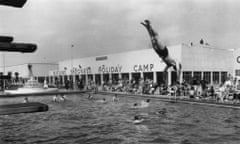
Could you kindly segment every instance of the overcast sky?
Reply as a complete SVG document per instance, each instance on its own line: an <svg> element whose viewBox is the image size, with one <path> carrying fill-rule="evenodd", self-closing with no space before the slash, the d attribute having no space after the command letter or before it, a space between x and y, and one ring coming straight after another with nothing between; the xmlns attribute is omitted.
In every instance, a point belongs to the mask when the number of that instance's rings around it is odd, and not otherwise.
<svg viewBox="0 0 240 144"><path fill-rule="evenodd" d="M0 6L0 35L7 35L14 36L16 42L23 42L36 43L38 46L37 52L30 54L5 53L6 65L20 64L31 62L56 62L67 59L108 54L134 50L150 48L150 41L147 32L140 23L145 19L151 20L153 26L157 31L162 41L167 45L173 45L183 43L198 43L201 38L211 45L221 48L240 48L240 2L237 0L28 0L22 9ZM3 63L2 56L0 53L0 67Z"/></svg>

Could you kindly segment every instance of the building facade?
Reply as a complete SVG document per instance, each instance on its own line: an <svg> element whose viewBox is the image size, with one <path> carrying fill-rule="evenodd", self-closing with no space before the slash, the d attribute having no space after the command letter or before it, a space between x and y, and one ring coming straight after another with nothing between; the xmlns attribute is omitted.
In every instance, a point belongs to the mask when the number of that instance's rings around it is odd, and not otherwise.
<svg viewBox="0 0 240 144"><path fill-rule="evenodd" d="M50 80L53 84L57 78L62 84L68 79L72 80L74 83L79 80L83 80L85 84L93 80L96 84L100 85L109 81L116 81L120 79L137 80L141 78L146 79L152 79L156 83L160 84L162 83L173 84L176 80L176 74L172 68L168 70L168 74L163 76L163 71L166 65L158 56L153 49L143 49L145 50L130 51L121 53L105 55L103 56L90 57L60 61L58 69L49 71ZM205 45L193 45L179 44L181 45L169 46L168 48L170 56L182 64L182 72L180 80L189 82L193 78L206 81L210 84L218 84L224 82L226 79L228 74L233 74L233 66L232 62L233 56L233 52L229 50L224 49L220 49Z"/></svg>
<svg viewBox="0 0 240 144"><path fill-rule="evenodd" d="M46 78L49 81L48 77L49 73L49 71L56 69L58 69L58 64L52 63L26 63L24 64L14 65L10 66L0 67L0 72L4 75L9 75L13 78L17 77L16 76L16 73L18 73L19 80L20 79L28 79L29 77L29 70L28 66L31 65L32 67L33 76L37 79L40 81L38 82L44 82L42 81Z"/></svg>
<svg viewBox="0 0 240 144"><path fill-rule="evenodd" d="M240 49L234 49L233 51L234 55L233 60L234 69L233 70L234 76L238 78L239 80L240 78Z"/></svg>

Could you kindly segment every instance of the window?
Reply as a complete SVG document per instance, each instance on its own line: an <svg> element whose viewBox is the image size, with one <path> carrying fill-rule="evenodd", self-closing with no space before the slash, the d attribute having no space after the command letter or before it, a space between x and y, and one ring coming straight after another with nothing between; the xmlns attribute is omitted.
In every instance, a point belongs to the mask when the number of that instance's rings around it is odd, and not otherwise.
<svg viewBox="0 0 240 144"><path fill-rule="evenodd" d="M132 80L134 80L138 83L139 80L141 75L140 73L132 73Z"/></svg>
<svg viewBox="0 0 240 144"><path fill-rule="evenodd" d="M80 79L85 86L86 83L86 75L81 75L81 79Z"/></svg>
<svg viewBox="0 0 240 144"><path fill-rule="evenodd" d="M109 74L103 74L103 80L106 85L109 81Z"/></svg>
<svg viewBox="0 0 240 144"><path fill-rule="evenodd" d="M97 85L101 85L101 75L99 74L95 74L95 81Z"/></svg>
<svg viewBox="0 0 240 144"><path fill-rule="evenodd" d="M122 79L125 80L129 80L129 74L127 73L122 73L121 76L122 74Z"/></svg>
<svg viewBox="0 0 240 144"><path fill-rule="evenodd" d="M68 76L66 75L64 75L64 81L65 83L68 79Z"/></svg>
<svg viewBox="0 0 240 144"><path fill-rule="evenodd" d="M75 75L75 80L78 81L79 79L79 75Z"/></svg>
<svg viewBox="0 0 240 144"><path fill-rule="evenodd" d="M167 74L166 72L164 77L164 72L157 72L157 82L159 85L162 84L167 84L168 72Z"/></svg>
<svg viewBox="0 0 240 144"><path fill-rule="evenodd" d="M190 83L192 78L192 72L190 71L184 71L183 74L183 80L188 83Z"/></svg>
<svg viewBox="0 0 240 144"><path fill-rule="evenodd" d="M227 72L221 72L221 83L224 83L227 79Z"/></svg>
<svg viewBox="0 0 240 144"><path fill-rule="evenodd" d="M145 72L143 73L144 79L144 80L148 79L153 80L153 72Z"/></svg>
<svg viewBox="0 0 240 144"><path fill-rule="evenodd" d="M94 75L90 74L88 76L87 74L88 80L88 82L93 81L93 76Z"/></svg>
<svg viewBox="0 0 240 144"><path fill-rule="evenodd" d="M166 73L166 77L164 77L164 72L157 72L157 81L158 85L162 84L166 84L168 76L167 74L169 73ZM166 82L165 83L165 81L166 81Z"/></svg>
<svg viewBox="0 0 240 144"><path fill-rule="evenodd" d="M213 83L215 84L219 84L219 72L213 72Z"/></svg>
<svg viewBox="0 0 240 144"><path fill-rule="evenodd" d="M235 76L240 76L240 69L236 69L235 72Z"/></svg>
<svg viewBox="0 0 240 144"><path fill-rule="evenodd" d="M203 80L204 80L208 83L212 82L211 81L211 72L203 72Z"/></svg>
<svg viewBox="0 0 240 144"><path fill-rule="evenodd" d="M193 72L193 77L197 80L201 80L201 72Z"/></svg>
<svg viewBox="0 0 240 144"><path fill-rule="evenodd" d="M177 80L177 72L173 71L171 73L171 84L176 84Z"/></svg>
<svg viewBox="0 0 240 144"><path fill-rule="evenodd" d="M63 78L64 80L63 76L60 76L59 79L60 84L63 84Z"/></svg>
<svg viewBox="0 0 240 144"><path fill-rule="evenodd" d="M113 84L117 84L119 79L119 74L115 73L113 74L112 75L112 80Z"/></svg>
<svg viewBox="0 0 240 144"><path fill-rule="evenodd" d="M48 84L50 80L49 77L45 77L45 78L47 82Z"/></svg>
<svg viewBox="0 0 240 144"><path fill-rule="evenodd" d="M45 77L38 77L38 81L39 83L43 83L45 79Z"/></svg>

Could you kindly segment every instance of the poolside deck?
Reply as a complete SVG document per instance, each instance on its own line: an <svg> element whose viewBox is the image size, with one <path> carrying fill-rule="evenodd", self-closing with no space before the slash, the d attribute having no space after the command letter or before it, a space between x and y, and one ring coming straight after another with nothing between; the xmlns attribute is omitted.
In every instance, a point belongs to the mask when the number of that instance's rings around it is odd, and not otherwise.
<svg viewBox="0 0 240 144"><path fill-rule="evenodd" d="M182 103L198 105L202 105L219 107L236 109L240 109L240 104L224 103L217 102L212 100L204 100L190 99L182 97L177 96L176 98L172 96L171 97L164 95L153 95L139 94L135 94L116 92L99 91L96 93L107 95L113 95L117 94L118 96L137 97L145 98L156 99L166 102L177 103ZM8 95L4 94L0 94L0 98L14 98L19 97L36 96L40 96L59 95L66 95L77 94L86 93L90 91L82 90L67 90L69 91L63 90L61 90L57 92L48 92L40 93L22 94L14 94Z"/></svg>

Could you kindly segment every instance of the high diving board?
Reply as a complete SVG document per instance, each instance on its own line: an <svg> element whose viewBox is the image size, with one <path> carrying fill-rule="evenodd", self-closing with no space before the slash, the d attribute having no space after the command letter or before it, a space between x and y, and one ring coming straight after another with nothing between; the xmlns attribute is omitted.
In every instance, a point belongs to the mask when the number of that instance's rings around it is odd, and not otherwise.
<svg viewBox="0 0 240 144"><path fill-rule="evenodd" d="M13 37L11 36L0 36L0 42L5 42L9 43L13 41Z"/></svg>
<svg viewBox="0 0 240 144"><path fill-rule="evenodd" d="M10 6L18 8L22 8L26 2L28 0L0 0L0 5Z"/></svg>

